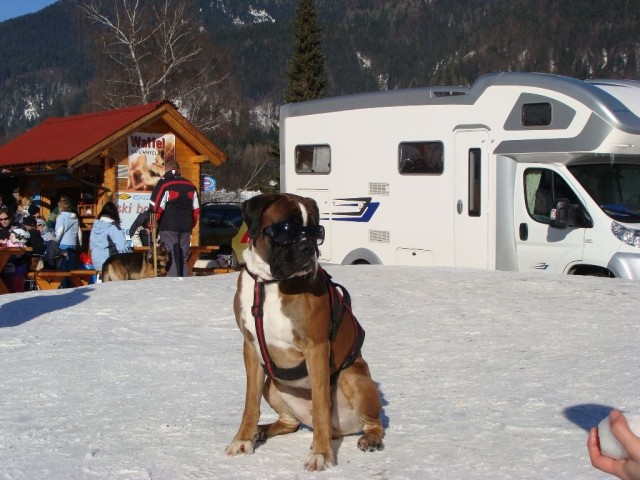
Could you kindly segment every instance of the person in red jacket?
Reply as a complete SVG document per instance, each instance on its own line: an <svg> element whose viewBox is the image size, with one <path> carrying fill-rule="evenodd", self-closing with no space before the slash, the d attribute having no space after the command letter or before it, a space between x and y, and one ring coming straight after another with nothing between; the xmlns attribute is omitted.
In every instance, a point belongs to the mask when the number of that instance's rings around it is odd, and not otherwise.
<svg viewBox="0 0 640 480"><path fill-rule="evenodd" d="M181 176L179 164L174 160L170 160L165 163L165 173L160 179L151 193L149 211L156 214L160 242L164 245L170 256L167 273L168 277L178 277L188 274L188 267L187 263L192 230L197 223L200 209L197 190L193 183Z"/></svg>

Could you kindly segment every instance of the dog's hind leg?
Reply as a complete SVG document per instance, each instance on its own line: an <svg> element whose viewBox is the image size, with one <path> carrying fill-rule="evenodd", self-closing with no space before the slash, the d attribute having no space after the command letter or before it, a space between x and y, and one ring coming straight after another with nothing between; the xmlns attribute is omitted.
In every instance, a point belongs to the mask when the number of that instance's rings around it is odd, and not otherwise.
<svg viewBox="0 0 640 480"><path fill-rule="evenodd" d="M355 414L361 420L363 434L358 440L358 448L363 451L369 451L384 450L382 439L384 435L384 429L380 418L382 407L377 385L370 376L368 366L363 358L359 357L351 366L342 372L339 378L339 387L351 405Z"/></svg>
<svg viewBox="0 0 640 480"><path fill-rule="evenodd" d="M283 397L281 393L276 387L271 379L268 377L264 389L264 396L266 400L272 408L279 416L278 420L270 424L259 425L258 434L256 440L263 441L274 436L291 433L297 431L300 425L300 422Z"/></svg>

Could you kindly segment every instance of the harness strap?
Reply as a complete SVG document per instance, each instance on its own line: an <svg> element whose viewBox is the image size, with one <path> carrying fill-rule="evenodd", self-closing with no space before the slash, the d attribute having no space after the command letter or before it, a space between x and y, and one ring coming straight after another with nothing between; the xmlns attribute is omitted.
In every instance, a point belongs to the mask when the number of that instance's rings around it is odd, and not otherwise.
<svg viewBox="0 0 640 480"><path fill-rule="evenodd" d="M343 286L333 281L331 276L325 270L320 267L320 271L324 274L330 297L332 316L330 338L332 342L335 338L339 327L344 316L345 309L349 311L354 331L354 341L350 349L348 354L331 378L331 383L334 383L341 370L348 368L361 354L361 349L365 339L365 332L363 328L357 320L351 309L351 298L347 289Z"/></svg>
<svg viewBox="0 0 640 480"><path fill-rule="evenodd" d="M348 354L337 369L331 376L331 384L335 382L341 370L347 368L360 356L361 348L364 342L365 332L351 311L351 298L347 290L342 286L332 281L330 275L319 266L319 274L323 274L328 289L331 308L331 325L329 335L330 341L334 341L346 309L350 311L354 332L354 341ZM265 294L265 284L277 282L273 280L266 282L261 280L247 270L249 274L254 280L254 297L251 311L254 318L257 338L267 375L273 378L292 381L309 376L305 360L295 367L287 368L280 368L273 361L269 353L264 332L264 313L263 309Z"/></svg>
<svg viewBox="0 0 640 480"><path fill-rule="evenodd" d="M264 302L265 282L255 279L254 292L254 302L252 308L252 314L254 317L256 332L260 349L264 363L265 370L270 377L285 380L296 380L304 377L308 374L305 361L301 362L298 366L284 369L277 366L273 361L268 351L264 330L263 306Z"/></svg>

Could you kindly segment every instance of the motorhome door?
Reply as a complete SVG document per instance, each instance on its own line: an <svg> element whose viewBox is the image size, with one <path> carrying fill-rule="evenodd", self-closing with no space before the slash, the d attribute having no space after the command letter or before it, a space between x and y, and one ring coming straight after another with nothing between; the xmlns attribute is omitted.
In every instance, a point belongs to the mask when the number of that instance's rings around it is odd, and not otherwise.
<svg viewBox="0 0 640 480"><path fill-rule="evenodd" d="M536 164L518 164L516 171L515 203L514 208L517 250L519 270L524 272L539 271L546 271L554 273L564 273L572 264L581 260L583 256L585 228L578 226L569 226L565 228L556 228L551 225L551 211L557 199L566 198L572 205L583 205L578 196L558 171L552 166Z"/></svg>
<svg viewBox="0 0 640 480"><path fill-rule="evenodd" d="M487 131L481 130L461 130L455 134L455 204L453 208L455 219L454 225L455 265L461 267L478 268L487 269L489 256L488 241L489 184L488 139Z"/></svg>

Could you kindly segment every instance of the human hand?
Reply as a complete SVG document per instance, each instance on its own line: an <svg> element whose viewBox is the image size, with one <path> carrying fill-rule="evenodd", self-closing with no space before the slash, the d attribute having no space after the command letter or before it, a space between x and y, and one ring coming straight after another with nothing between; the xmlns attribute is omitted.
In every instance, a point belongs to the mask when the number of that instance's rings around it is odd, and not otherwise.
<svg viewBox="0 0 640 480"><path fill-rule="evenodd" d="M629 454L629 457L625 459L614 459L603 455L600 448L598 433L598 429L594 427L590 430L587 445L591 462L594 467L604 472L614 475L623 480L640 480L640 438L633 433L629 427L627 420L621 412L614 410L609 415L609 419L611 430L615 438L619 441Z"/></svg>

